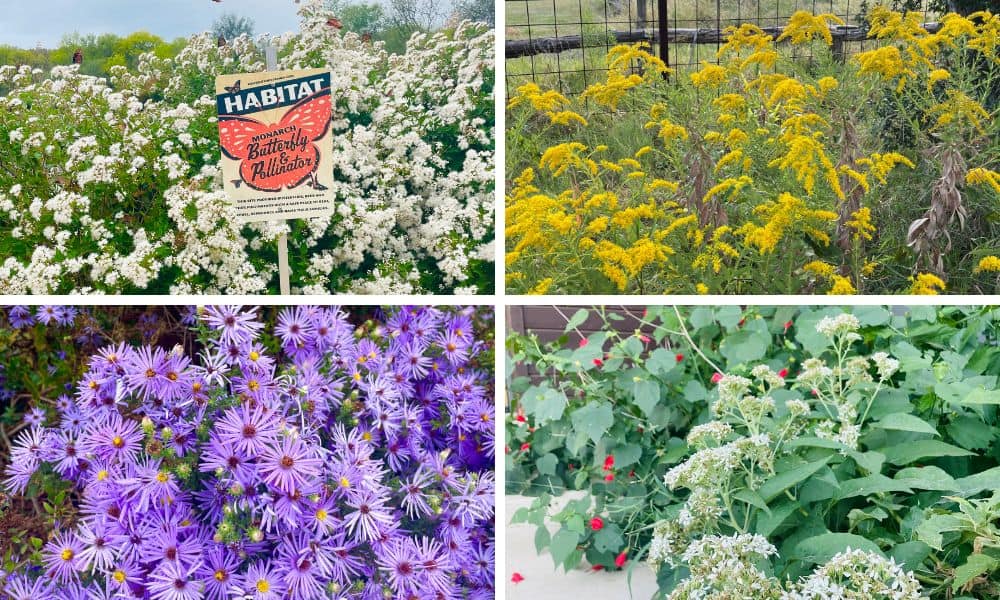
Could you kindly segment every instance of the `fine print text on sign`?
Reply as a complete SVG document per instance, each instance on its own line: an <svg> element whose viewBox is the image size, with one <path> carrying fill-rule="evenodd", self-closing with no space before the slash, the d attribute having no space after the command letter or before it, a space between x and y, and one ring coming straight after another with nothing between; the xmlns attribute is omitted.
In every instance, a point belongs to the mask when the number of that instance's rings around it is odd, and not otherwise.
<svg viewBox="0 0 1000 600"><path fill-rule="evenodd" d="M319 69L219 76L216 81L222 166L226 193L235 201L239 218L246 222L329 216L333 209L332 137L329 131L332 116L330 72Z"/></svg>

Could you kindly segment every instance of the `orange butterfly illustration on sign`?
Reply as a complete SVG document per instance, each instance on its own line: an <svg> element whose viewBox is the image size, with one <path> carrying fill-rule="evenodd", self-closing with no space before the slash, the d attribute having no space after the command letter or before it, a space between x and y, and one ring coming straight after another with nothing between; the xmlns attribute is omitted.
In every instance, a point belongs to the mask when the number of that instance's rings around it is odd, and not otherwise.
<svg viewBox="0 0 1000 600"><path fill-rule="evenodd" d="M241 161L239 172L240 177L247 186L259 191L276 192L297 187L305 183L317 190L328 189L315 178L320 161L320 152L315 142L326 135L330 127L332 110L330 89L326 88L301 100L287 111L278 123L266 124L250 117L225 115L219 118L220 139L222 151L229 159Z"/></svg>

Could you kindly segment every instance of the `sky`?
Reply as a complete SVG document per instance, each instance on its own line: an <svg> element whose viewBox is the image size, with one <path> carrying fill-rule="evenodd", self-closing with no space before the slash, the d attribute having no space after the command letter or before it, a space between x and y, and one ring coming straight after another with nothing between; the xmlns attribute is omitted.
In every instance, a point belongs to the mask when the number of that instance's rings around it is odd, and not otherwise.
<svg viewBox="0 0 1000 600"><path fill-rule="evenodd" d="M11 45L24 48L34 48L40 42L45 48L56 48L65 34L76 32L83 34L115 33L123 36L143 29L168 41L211 29L216 19L227 12L249 17L255 21L255 33L280 33L299 29L294 0L223 0L220 4L209 0L0 0L0 45Z"/></svg>

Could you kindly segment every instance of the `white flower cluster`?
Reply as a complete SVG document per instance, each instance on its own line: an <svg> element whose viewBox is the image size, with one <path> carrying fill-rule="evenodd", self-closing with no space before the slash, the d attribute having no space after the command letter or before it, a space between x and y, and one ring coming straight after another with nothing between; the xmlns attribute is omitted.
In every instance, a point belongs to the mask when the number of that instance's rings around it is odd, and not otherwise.
<svg viewBox="0 0 1000 600"><path fill-rule="evenodd" d="M732 476L732 472L746 460L753 461L759 464L768 463L772 460L769 434L764 433L748 437L743 437L718 447L708 447L697 451L681 464L667 471L664 477L665 484L671 489L682 487L692 490L705 489L714 491Z"/></svg>
<svg viewBox="0 0 1000 600"><path fill-rule="evenodd" d="M241 294L266 291L275 276L273 241L290 227L283 223L237 224L222 189L214 98L214 75L264 70L259 44L245 35L220 48L212 35L195 36L173 60L144 54L133 72L114 66L109 81L81 75L75 67L55 67L47 77L25 68L0 67L0 84L12 89L0 105L0 257L0 293L188 292ZM302 32L263 40L278 45L281 69L324 67L332 72L335 215L329 218L293 222L289 237L292 257L305 257L293 274L302 292L352 291L362 293L480 292L470 273L491 273L494 259L494 205L493 34L467 22L447 33L413 36L404 55L389 55L381 45L328 27L322 0L304 0L301 8Z"/></svg>
<svg viewBox="0 0 1000 600"><path fill-rule="evenodd" d="M898 360L891 358L886 352L876 352L871 357L872 362L875 364L878 374L881 380L887 380L898 371L900 364Z"/></svg>
<svg viewBox="0 0 1000 600"><path fill-rule="evenodd" d="M856 332L860 327L860 323L856 316L847 313L843 313L832 317L824 317L817 323L816 328L818 332L831 338L839 336L847 336L848 340L860 339L860 337Z"/></svg>
<svg viewBox="0 0 1000 600"><path fill-rule="evenodd" d="M756 566L759 560L769 558L777 553L776 548L762 536L754 534L738 534L733 536L709 535L691 543L683 554L682 559L690 569L690 577L680 583L667 598L671 600L689 600L741 598L766 600L779 598L782 590L779 582Z"/></svg>
<svg viewBox="0 0 1000 600"><path fill-rule="evenodd" d="M838 554L782 595L782 600L822 600L833 598L848 600L920 600L926 598L919 583L911 572L906 571L891 558L885 558L874 553L849 549Z"/></svg>

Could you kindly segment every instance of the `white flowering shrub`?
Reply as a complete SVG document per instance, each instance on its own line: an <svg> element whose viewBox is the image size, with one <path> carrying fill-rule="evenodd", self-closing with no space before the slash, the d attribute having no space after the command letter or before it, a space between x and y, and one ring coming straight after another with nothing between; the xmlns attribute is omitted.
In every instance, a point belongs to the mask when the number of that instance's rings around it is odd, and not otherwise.
<svg viewBox="0 0 1000 600"><path fill-rule="evenodd" d="M330 27L320 0L303 1L300 32L256 40L243 36L221 47L210 33L193 37L175 59L142 56L134 72L115 66L109 80L80 75L75 67L57 67L50 73L10 66L0 67L0 86L12 90L0 100L0 293L258 293L277 289L276 238L287 231L293 289L306 293L484 293L493 291L494 40L484 25L464 23L446 32L414 35L403 55L387 54L382 45ZM266 42L278 46L279 69L328 68L332 73L336 213L330 218L238 226L222 189L214 95L215 75L265 70L261 48Z"/></svg>
<svg viewBox="0 0 1000 600"><path fill-rule="evenodd" d="M534 376L509 380L513 399L507 421L507 491L538 497L512 519L540 526L535 544L548 549L557 566L572 569L585 561L598 570L627 568L643 560L655 572L663 599L904 600L996 597L1000 589L1000 492L981 497L1000 487L1000 329L994 308L918 307L906 311L875 306L850 309L773 307L650 307L645 311L583 310L567 320L567 338L545 345L531 334L513 336L507 344L513 365ZM595 313L605 320L604 330L584 338L574 329ZM583 496L550 513L552 498L567 490L584 490Z"/></svg>

